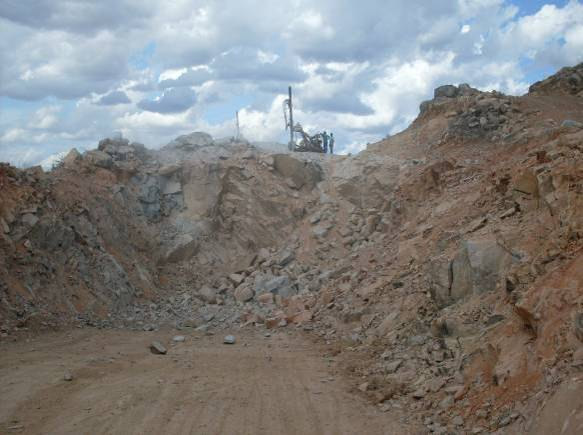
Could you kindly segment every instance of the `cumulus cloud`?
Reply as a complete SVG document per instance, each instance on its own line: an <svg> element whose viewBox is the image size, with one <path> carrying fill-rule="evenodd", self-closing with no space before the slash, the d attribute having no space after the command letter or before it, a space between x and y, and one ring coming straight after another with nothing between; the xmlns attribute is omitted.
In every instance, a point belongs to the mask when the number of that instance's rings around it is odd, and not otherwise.
<svg viewBox="0 0 583 435"><path fill-rule="evenodd" d="M138 103L138 107L149 112L166 113L176 113L183 112L193 106L196 101L196 92L189 88L184 88L172 88L167 90L159 97L153 100L143 100Z"/></svg>
<svg viewBox="0 0 583 435"><path fill-rule="evenodd" d="M122 104L127 104L131 102L127 95L124 91L118 91L113 91L106 94L102 96L97 100L96 104L101 105L108 106Z"/></svg>
<svg viewBox="0 0 583 435"><path fill-rule="evenodd" d="M101 137L121 128L125 135L155 147L185 132L202 129L218 135L232 135L234 111L239 110L245 136L255 140L285 140L280 103L290 83L295 87L297 118L309 131L335 130L339 150L354 152L369 142L403 128L417 115L420 101L431 97L433 88L442 84L467 82L481 89L498 89L515 95L525 92L529 84L556 69L583 61L583 4L576 0L561 2L551 0L526 15L516 0L364 0L357 3L349 0L285 0L274 5L260 0L180 0L166 3L152 0L38 0L26 1L6 0L0 3L0 111L0 158L32 162L75 146L93 146Z"/></svg>

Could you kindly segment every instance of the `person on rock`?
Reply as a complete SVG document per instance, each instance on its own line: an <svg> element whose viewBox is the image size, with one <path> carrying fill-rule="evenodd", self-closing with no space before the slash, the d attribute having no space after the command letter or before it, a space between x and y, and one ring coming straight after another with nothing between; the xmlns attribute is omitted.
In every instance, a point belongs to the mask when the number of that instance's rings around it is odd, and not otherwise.
<svg viewBox="0 0 583 435"><path fill-rule="evenodd" d="M325 130L322 134L323 146L323 152L326 153L328 152L328 141L329 137L326 131Z"/></svg>
<svg viewBox="0 0 583 435"><path fill-rule="evenodd" d="M330 134L329 140L329 144L330 154L333 154L335 140L332 131Z"/></svg>

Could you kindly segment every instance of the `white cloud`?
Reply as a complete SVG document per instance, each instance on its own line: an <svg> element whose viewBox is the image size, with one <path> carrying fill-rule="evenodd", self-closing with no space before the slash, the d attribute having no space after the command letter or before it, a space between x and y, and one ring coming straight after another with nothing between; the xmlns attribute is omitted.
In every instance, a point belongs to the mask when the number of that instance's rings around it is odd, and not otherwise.
<svg viewBox="0 0 583 435"><path fill-rule="evenodd" d="M60 111L62 107L54 105L40 108L35 113L29 124L29 127L35 129L48 129L54 126L58 121L57 115Z"/></svg>
<svg viewBox="0 0 583 435"><path fill-rule="evenodd" d="M281 95L291 83L296 93L297 117L312 133L324 129L337 131L337 148L354 151L367 143L404 127L416 116L420 101L431 97L433 88L441 84L467 82L481 89L496 88L512 94L525 93L534 68L554 69L583 61L583 4L572 0L562 6L550 3L530 15L520 15L512 0L364 0L339 7L337 0L285 0L273 4L260 0L178 0L170 2L124 0L92 2L73 2L62 0L37 0L33 9L28 2L0 2L0 24L3 36L0 40L0 105L0 160L26 154L26 162L77 146L94 146L102 136L121 128L127 137L155 147L182 133L203 128L216 135L230 135L234 128L230 115L239 108L245 136L253 140L285 139L281 110ZM29 102L14 105L13 99Z"/></svg>

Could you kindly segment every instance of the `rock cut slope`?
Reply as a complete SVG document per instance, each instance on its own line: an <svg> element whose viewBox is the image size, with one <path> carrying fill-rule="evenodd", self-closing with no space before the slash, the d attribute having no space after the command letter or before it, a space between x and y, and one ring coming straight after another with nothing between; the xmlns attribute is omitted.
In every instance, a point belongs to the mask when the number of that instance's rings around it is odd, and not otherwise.
<svg viewBox="0 0 583 435"><path fill-rule="evenodd" d="M167 323L180 329L206 330L234 325L264 328L300 328L323 340L342 362L357 391L383 410L409 409L411 419L435 433L470 431L477 433L549 433L551 427L565 427L568 434L581 430L583 402L571 398L572 391L581 392L583 357L583 63L533 85L527 96L513 97L496 92L481 92L467 85L438 87L434 99L421 105L420 115L406 131L373 145L355 157L277 153L242 143L216 141L202 132L180 137L157 152L123 140L105 140L83 156L71 151L59 169L46 174L34 168L23 171L4 165L0 168L2 236L0 242L1 326L4 339L21 331L76 321L103 326L155 329Z"/></svg>

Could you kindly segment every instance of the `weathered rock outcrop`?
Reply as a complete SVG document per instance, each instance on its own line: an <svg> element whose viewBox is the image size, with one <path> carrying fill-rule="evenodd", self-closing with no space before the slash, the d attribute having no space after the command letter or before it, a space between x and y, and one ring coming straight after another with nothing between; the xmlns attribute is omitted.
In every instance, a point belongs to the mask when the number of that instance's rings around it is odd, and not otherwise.
<svg viewBox="0 0 583 435"><path fill-rule="evenodd" d="M583 96L583 62L573 67L564 67L556 74L544 80L534 83L529 89L529 94L537 96L562 95Z"/></svg>

